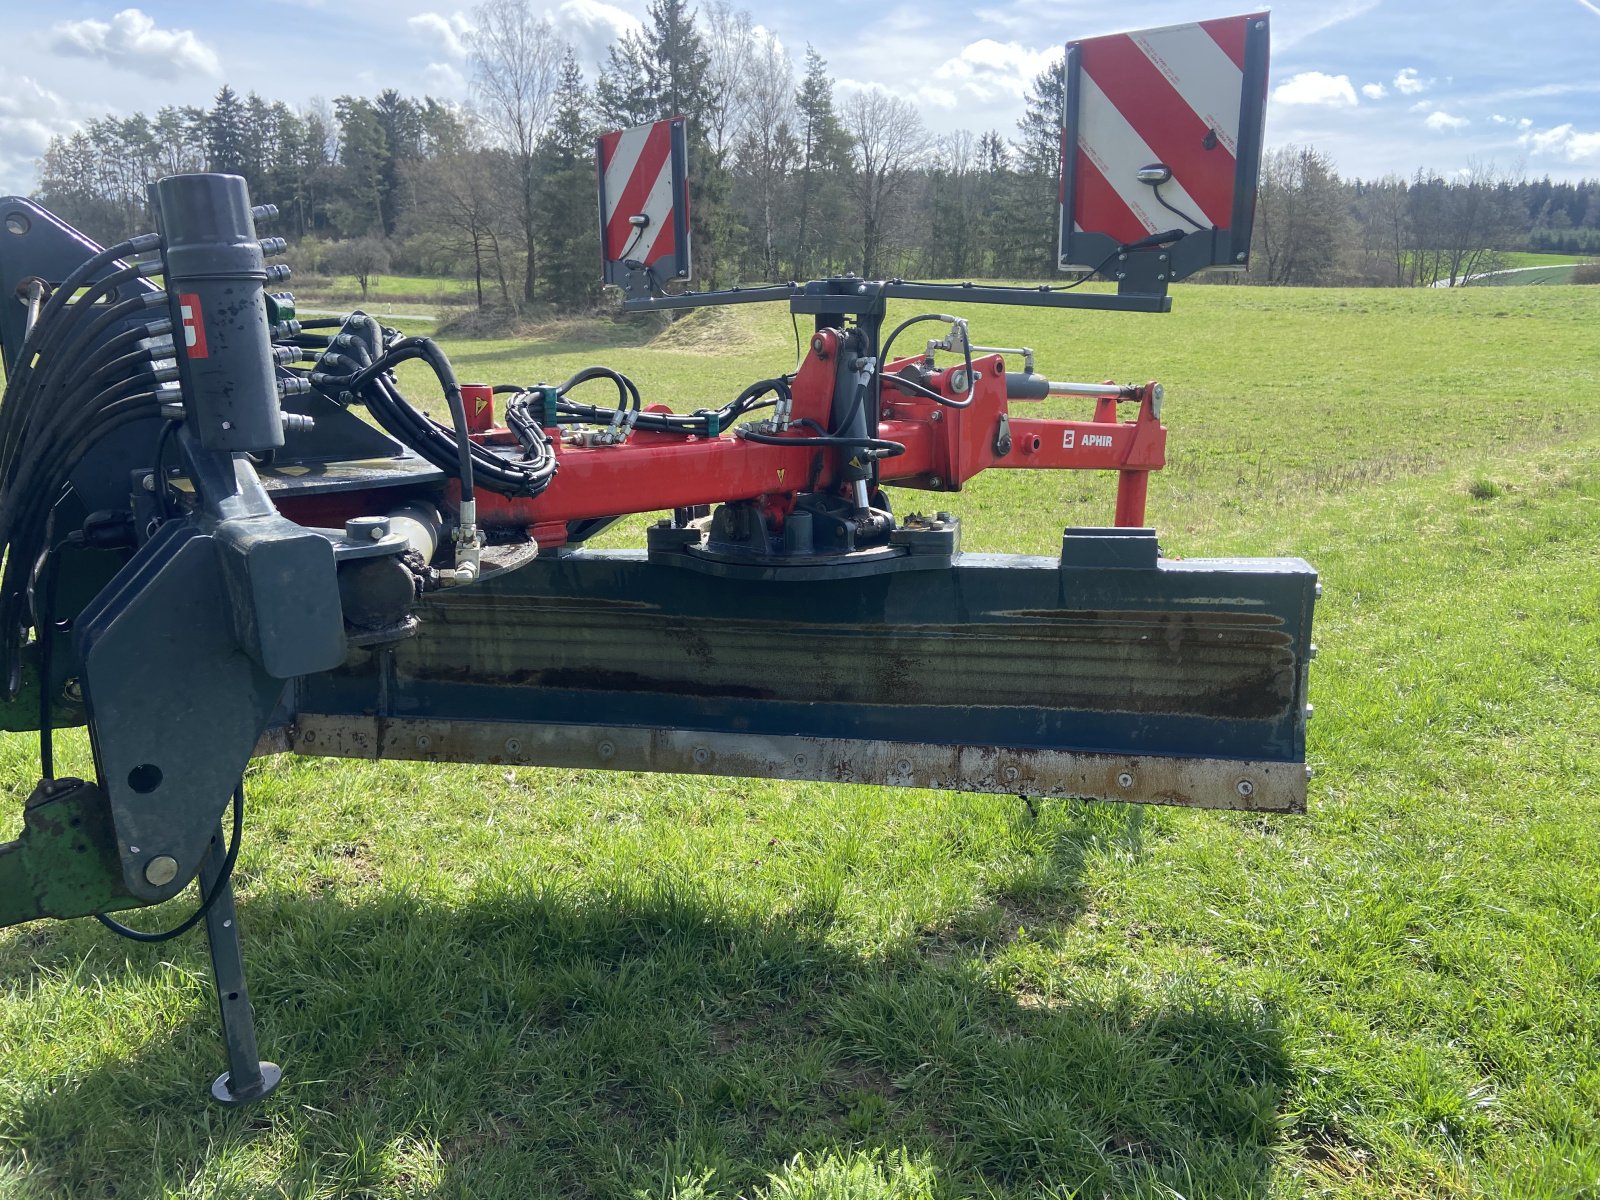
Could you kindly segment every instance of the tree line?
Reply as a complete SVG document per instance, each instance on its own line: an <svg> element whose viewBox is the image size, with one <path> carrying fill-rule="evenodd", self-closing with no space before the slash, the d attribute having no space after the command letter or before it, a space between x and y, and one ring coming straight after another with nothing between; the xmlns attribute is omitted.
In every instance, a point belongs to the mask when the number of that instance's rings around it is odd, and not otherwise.
<svg viewBox="0 0 1600 1200"><path fill-rule="evenodd" d="M812 277L849 270L870 277L1048 278L1054 273L1062 79L1058 63L1033 80L1016 131L930 133L909 101L872 88L838 97L826 61L808 46L801 61L727 0L652 0L643 26L613 43L592 86L571 48L526 0L489 0L475 8L468 42L473 101L465 106L387 89L372 97L343 96L297 108L223 86L210 108L166 106L152 115L108 116L51 142L40 162L40 201L93 236L109 242L149 224L145 186L166 173L214 169L242 174L256 200L277 202L301 263L367 277L392 268L420 274L471 274L480 306L585 308L596 299L599 253L592 143L599 132L677 115L689 118L692 234L698 286ZM1600 252L1600 182L1517 181L1488 171L1346 182L1314 147L1286 147L1263 162L1252 282L1406 286L1483 270L1494 251L1518 248Z"/></svg>
<svg viewBox="0 0 1600 1200"><path fill-rule="evenodd" d="M1465 279L1500 267L1503 253L1512 249L1600 255L1600 181L1560 182L1520 179L1480 164L1450 178L1421 169L1409 177L1391 175L1375 180L1341 180L1329 157L1312 147L1288 146L1269 152L1263 160L1251 274L1257 282L1295 285L1418 286Z"/></svg>

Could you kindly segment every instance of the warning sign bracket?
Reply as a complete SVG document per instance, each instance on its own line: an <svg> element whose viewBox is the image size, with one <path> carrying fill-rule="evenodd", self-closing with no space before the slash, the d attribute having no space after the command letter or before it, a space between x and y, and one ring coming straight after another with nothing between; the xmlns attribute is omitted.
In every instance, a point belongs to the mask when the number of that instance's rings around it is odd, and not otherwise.
<svg viewBox="0 0 1600 1200"><path fill-rule="evenodd" d="M1247 267L1254 215L1266 97L1269 29L1266 12L1084 40L1068 44L1065 62L1059 267L1092 270L1118 283L1120 293L1165 292L1167 284L1206 269Z"/></svg>

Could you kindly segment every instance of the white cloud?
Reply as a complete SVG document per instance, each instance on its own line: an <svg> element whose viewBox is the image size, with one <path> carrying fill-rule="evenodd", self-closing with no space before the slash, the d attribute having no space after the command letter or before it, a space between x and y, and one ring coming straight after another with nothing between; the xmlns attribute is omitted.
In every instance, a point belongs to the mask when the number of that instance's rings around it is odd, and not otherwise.
<svg viewBox="0 0 1600 1200"><path fill-rule="evenodd" d="M1434 79L1423 80L1416 68L1407 67L1400 70L1393 81L1394 89L1404 95L1413 95L1422 93L1432 86Z"/></svg>
<svg viewBox="0 0 1600 1200"><path fill-rule="evenodd" d="M1272 100L1289 105L1312 105L1339 108L1356 106L1359 102L1349 76L1345 75L1332 76L1319 71L1299 73L1278 86L1272 93Z"/></svg>
<svg viewBox="0 0 1600 1200"><path fill-rule="evenodd" d="M963 92L978 100L990 100L1002 96L1022 98L1037 76L1057 58L1059 53L1053 46L1034 50L1015 42L1002 43L990 38L983 38L967 44L958 55L948 58L931 72L933 78L949 82L958 93ZM945 89L933 89L950 98L948 103L935 100L942 107L954 107L955 94Z"/></svg>
<svg viewBox="0 0 1600 1200"><path fill-rule="evenodd" d="M453 64L441 62L428 63L423 73L423 80L429 95L445 98L464 96L467 91L467 80Z"/></svg>
<svg viewBox="0 0 1600 1200"><path fill-rule="evenodd" d="M436 47L451 59L460 60L467 56L466 36L472 31L472 25L466 15L458 11L446 16L437 12L427 11L408 18L407 24L419 38Z"/></svg>
<svg viewBox="0 0 1600 1200"><path fill-rule="evenodd" d="M603 0L566 0L549 16L557 31L571 43L580 62L594 64L603 59L610 45L624 35L642 29L642 23L633 15Z"/></svg>
<svg viewBox="0 0 1600 1200"><path fill-rule="evenodd" d="M1361 88L1361 94L1367 98L1373 100L1381 99L1387 95L1387 89L1381 82L1365 83Z"/></svg>
<svg viewBox="0 0 1600 1200"><path fill-rule="evenodd" d="M1452 115L1441 110L1430 113L1423 124L1428 128L1435 131L1458 130L1466 127L1471 123L1469 119Z"/></svg>
<svg viewBox="0 0 1600 1200"><path fill-rule="evenodd" d="M61 54L92 59L158 79L173 79L192 72L213 76L221 75L218 54L191 30L159 29L153 19L137 8L127 8L116 13L108 22L89 18L58 23L53 28L49 49Z"/></svg>
<svg viewBox="0 0 1600 1200"><path fill-rule="evenodd" d="M924 85L916 88L915 97L919 107L932 107L947 110L954 110L959 104L958 95L951 89Z"/></svg>
<svg viewBox="0 0 1600 1200"><path fill-rule="evenodd" d="M52 136L69 135L79 127L68 102L25 75L10 81L5 89L0 91L0 194L27 193L33 189L35 176L35 160L42 155Z"/></svg>
<svg viewBox="0 0 1600 1200"><path fill-rule="evenodd" d="M1600 165L1600 131L1580 132L1572 123L1565 123L1550 129L1535 132L1528 128L1519 136L1518 141L1535 155L1563 157L1568 163Z"/></svg>

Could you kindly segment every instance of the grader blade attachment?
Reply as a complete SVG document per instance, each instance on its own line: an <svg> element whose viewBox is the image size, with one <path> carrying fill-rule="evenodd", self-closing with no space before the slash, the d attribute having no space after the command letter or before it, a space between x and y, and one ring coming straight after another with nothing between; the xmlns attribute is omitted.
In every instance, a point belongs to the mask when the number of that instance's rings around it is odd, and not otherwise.
<svg viewBox="0 0 1600 1200"><path fill-rule="evenodd" d="M634 552L580 552L534 563L468 591L443 593L423 608L420 634L337 672L301 681L294 747L305 754L764 777L1249 809L1298 810L1304 807L1305 685L1316 574L1300 559L1160 561L1149 530L1069 530L1062 558L960 554L948 565L838 581L718 578Z"/></svg>

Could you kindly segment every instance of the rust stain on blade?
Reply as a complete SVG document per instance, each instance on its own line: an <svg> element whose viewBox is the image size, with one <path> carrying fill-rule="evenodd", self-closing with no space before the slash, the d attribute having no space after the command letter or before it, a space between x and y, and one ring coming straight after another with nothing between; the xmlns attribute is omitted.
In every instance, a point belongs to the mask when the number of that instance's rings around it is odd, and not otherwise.
<svg viewBox="0 0 1600 1200"><path fill-rule="evenodd" d="M801 780L1260 811L1303 812L1307 781L1303 763L1152 755L1137 756L979 745L944 745L615 726L562 725L359 717L301 713L296 722L298 754L370 758L485 763Z"/></svg>

